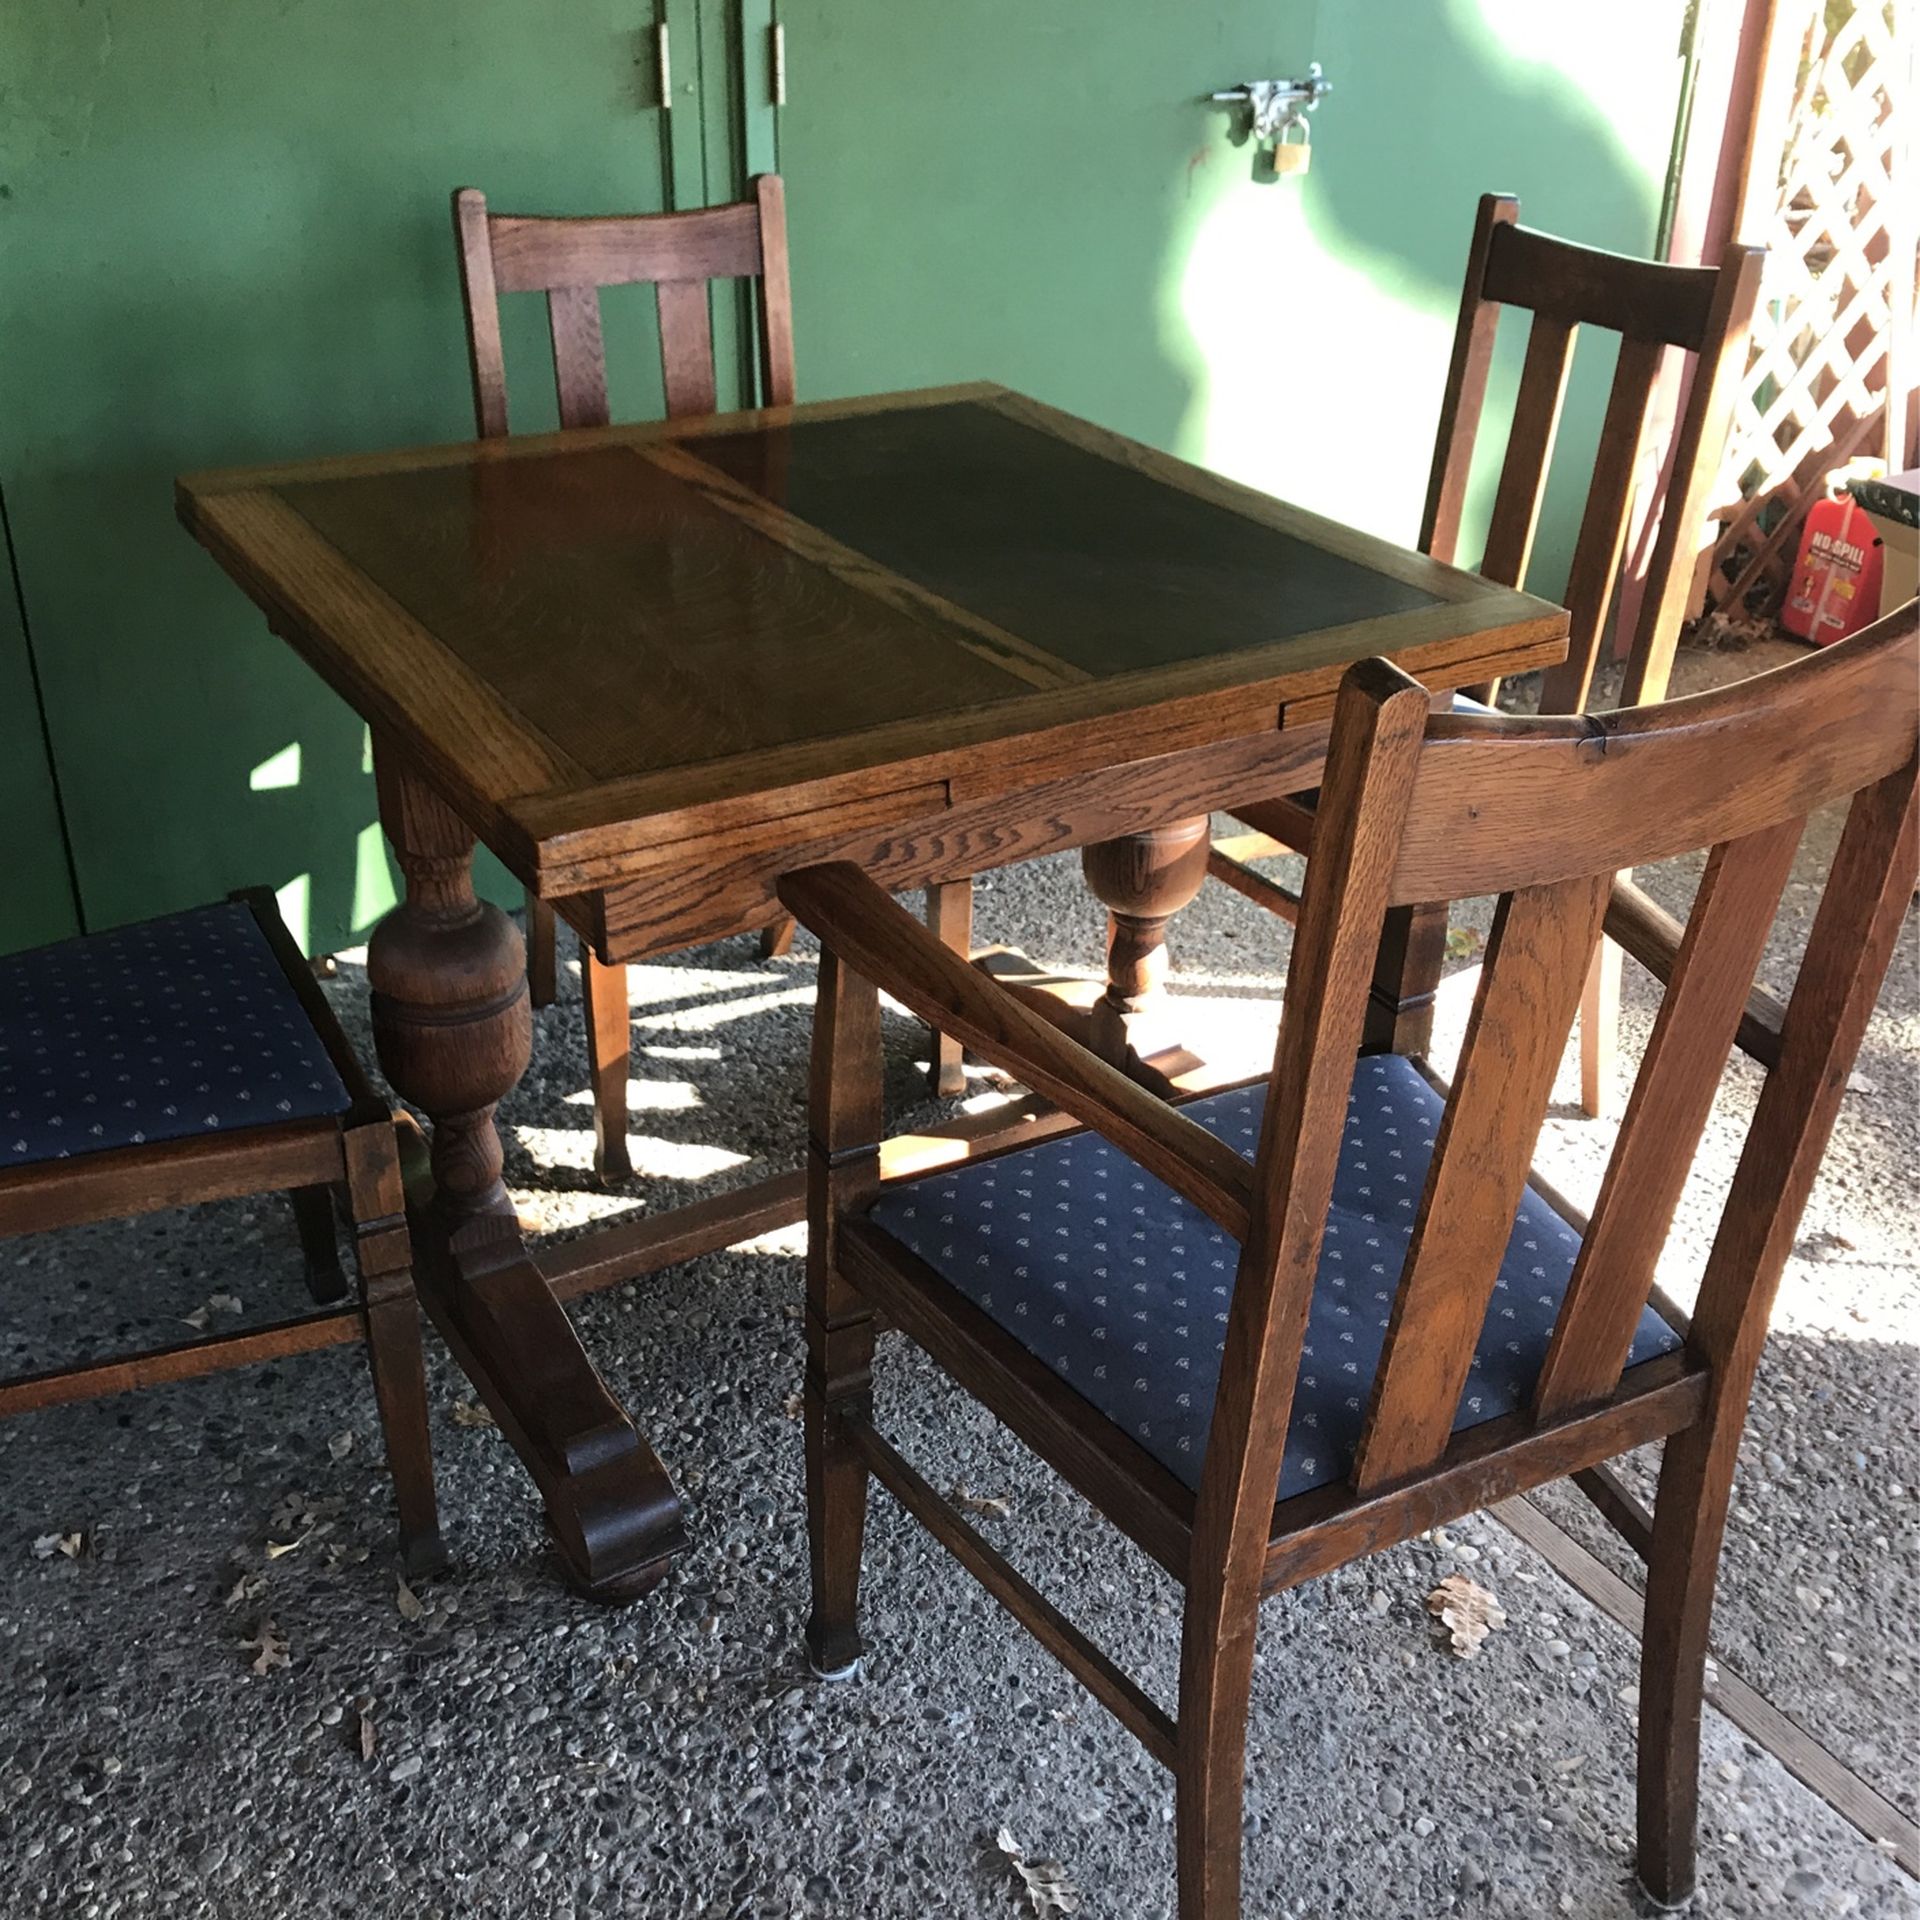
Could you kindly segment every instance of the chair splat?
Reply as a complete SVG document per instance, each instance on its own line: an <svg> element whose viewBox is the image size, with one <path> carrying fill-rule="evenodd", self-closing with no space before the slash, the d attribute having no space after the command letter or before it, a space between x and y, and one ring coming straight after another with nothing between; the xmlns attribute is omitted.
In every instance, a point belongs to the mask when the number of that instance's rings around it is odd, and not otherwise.
<svg viewBox="0 0 1920 1920"><path fill-rule="evenodd" d="M1598 875L1518 891L1501 901L1452 1096L1447 1105L1353 1472L1354 1489L1363 1495L1435 1463L1445 1451L1531 1165L1532 1154L1605 911L1611 876Z"/></svg>

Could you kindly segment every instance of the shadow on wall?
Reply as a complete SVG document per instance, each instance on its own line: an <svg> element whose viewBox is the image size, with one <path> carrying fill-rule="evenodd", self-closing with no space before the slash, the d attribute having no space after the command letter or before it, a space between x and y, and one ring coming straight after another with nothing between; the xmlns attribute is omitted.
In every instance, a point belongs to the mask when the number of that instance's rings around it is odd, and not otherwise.
<svg viewBox="0 0 1920 1920"><path fill-rule="evenodd" d="M1605 10L1518 0L1367 0L1320 8L1312 44L1335 88L1314 117L1315 161L1308 174L1247 191L1248 150L1213 172L1213 192L1163 290L1163 338L1192 371L1196 397L1181 429L1180 451L1242 479L1383 534L1410 542L1418 527L1475 202L1486 190L1518 193L1526 222L1592 245L1645 255L1652 251L1680 81L1678 0L1626 0ZM1556 592L1571 551L1612 362L1610 345L1580 353L1562 427L1563 457L1544 511L1535 583ZM1483 440L1501 446L1525 334L1524 317L1505 322ZM1492 474L1480 473L1462 555L1478 553L1477 517L1491 504Z"/></svg>

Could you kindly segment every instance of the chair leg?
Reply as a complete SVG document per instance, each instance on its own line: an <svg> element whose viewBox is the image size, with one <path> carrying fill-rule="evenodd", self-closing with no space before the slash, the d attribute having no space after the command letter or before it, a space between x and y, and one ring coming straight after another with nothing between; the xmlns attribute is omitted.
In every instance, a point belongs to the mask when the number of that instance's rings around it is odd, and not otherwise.
<svg viewBox="0 0 1920 1920"><path fill-rule="evenodd" d="M809 1663L818 1678L849 1679L856 1673L863 1649L858 1629L858 1599L869 1484L867 1464L843 1424L843 1416L868 1417L874 1335L870 1313L831 1327L810 1301L808 1319L809 1348L804 1417L812 1608L805 1634Z"/></svg>
<svg viewBox="0 0 1920 1920"><path fill-rule="evenodd" d="M1638 1874L1645 1892L1660 1907L1684 1906L1695 1886L1700 1730L1708 1639L1739 1428L1715 1441L1713 1424L1702 1423L1667 1438L1654 1517L1642 1642L1638 1770Z"/></svg>
<svg viewBox="0 0 1920 1920"><path fill-rule="evenodd" d="M526 896L526 962L530 1001L533 1008L540 1009L552 1005L557 995L557 926L554 908L529 892Z"/></svg>
<svg viewBox="0 0 1920 1920"><path fill-rule="evenodd" d="M1610 1097L1615 1077L1622 977L1622 949L1604 937L1597 945L1583 990L1579 1019L1580 1049L1580 1107L1589 1118L1601 1118Z"/></svg>
<svg viewBox="0 0 1920 1920"><path fill-rule="evenodd" d="M425 1577L444 1572L450 1563L439 1526L418 1310L410 1282L401 1293L368 1305L366 1317L367 1348L399 1518L403 1565L408 1573Z"/></svg>
<svg viewBox="0 0 1920 1920"><path fill-rule="evenodd" d="M1230 1609L1213 1596L1190 1590L1183 1639L1177 1732L1175 1802L1179 1920L1240 1920L1246 1732L1258 1616L1257 1589L1243 1609Z"/></svg>
<svg viewBox="0 0 1920 1920"><path fill-rule="evenodd" d="M926 925L953 951L970 958L972 941L972 884L970 879L930 886L925 895ZM929 1076L933 1092L940 1098L957 1098L966 1091L961 1042L937 1029L930 1029L931 1054Z"/></svg>
<svg viewBox="0 0 1920 1920"><path fill-rule="evenodd" d="M607 965L582 948L582 983L595 1135L594 1169L602 1179L615 1180L631 1178L632 1170L627 1138L628 1122L627 1092L631 1041L631 1016L626 965Z"/></svg>
<svg viewBox="0 0 1920 1920"><path fill-rule="evenodd" d="M307 1287L316 1304L331 1305L345 1298L350 1284L340 1259L332 1188L325 1186L292 1189L288 1193L301 1243Z"/></svg>
<svg viewBox="0 0 1920 1920"><path fill-rule="evenodd" d="M410 1574L430 1575L444 1570L449 1560L440 1534L417 1300L396 1130L390 1122L350 1127L345 1136L348 1199L354 1226L355 1258L365 1319L365 1339L399 1517L403 1565Z"/></svg>
<svg viewBox="0 0 1920 1920"><path fill-rule="evenodd" d="M796 932L796 923L792 916L782 913L763 929L761 939L761 958L783 957L790 952Z"/></svg>

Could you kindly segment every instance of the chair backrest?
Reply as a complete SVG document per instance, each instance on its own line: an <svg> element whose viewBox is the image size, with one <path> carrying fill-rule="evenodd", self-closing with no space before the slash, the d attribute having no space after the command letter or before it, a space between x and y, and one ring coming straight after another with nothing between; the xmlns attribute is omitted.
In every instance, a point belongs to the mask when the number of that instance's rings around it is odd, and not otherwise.
<svg viewBox="0 0 1920 1920"><path fill-rule="evenodd" d="M761 405L790 406L796 394L783 186L777 174L756 177L753 199L711 209L669 214L598 217L540 217L490 213L482 192L460 188L453 197L477 427L482 438L507 434L509 413L497 297L514 292L546 293L561 425L570 428L610 423L599 297L601 287L652 283L656 291L667 414L671 417L711 412L717 407L708 283L717 278L752 278L757 284Z"/></svg>
<svg viewBox="0 0 1920 1920"><path fill-rule="evenodd" d="M1546 675L1540 711L1572 714L1585 708L1620 569L1640 475L1649 405L1670 350L1698 357L1674 445L1669 484L1629 653L1623 707L1663 698L1693 575L1696 541L1729 427L1764 261L1764 249L1730 244L1717 268L1663 265L1579 246L1520 226L1514 196L1485 195L1477 210L1420 539L1421 550L1454 564L1471 465L1501 310L1511 306L1531 314L1527 348L1480 572L1508 586L1525 584L1578 328L1585 326L1619 335L1619 354L1564 598L1572 617L1568 658Z"/></svg>
<svg viewBox="0 0 1920 1920"><path fill-rule="evenodd" d="M1711 1371L1710 1391L1744 1394L1778 1281L1920 866L1915 794L1920 728L1920 631L1912 606L1845 644L1731 688L1650 708L1583 718L1430 717L1428 693L1383 662L1362 663L1343 682L1277 1047L1201 1493L1200 1537L1250 1553L1264 1548L1382 918L1394 905L1496 894L1497 913L1456 1076L1449 1091L1351 1477L1359 1496L1434 1471L1446 1451L1616 871L1707 847L1706 869L1532 1398L1542 1424L1593 1408L1614 1393L1809 812L1838 801L1850 806L1784 1022L1779 1061L1762 1090L1714 1240L1688 1337L1688 1359Z"/></svg>

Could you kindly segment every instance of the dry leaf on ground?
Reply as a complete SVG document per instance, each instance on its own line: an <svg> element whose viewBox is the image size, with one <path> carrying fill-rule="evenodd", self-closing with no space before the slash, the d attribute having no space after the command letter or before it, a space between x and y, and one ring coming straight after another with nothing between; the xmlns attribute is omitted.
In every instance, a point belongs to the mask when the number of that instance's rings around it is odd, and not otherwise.
<svg viewBox="0 0 1920 1920"><path fill-rule="evenodd" d="M975 1493L964 1483L956 1483L949 1494L950 1500L964 1511L991 1517L1007 1517L1010 1513L1010 1504L1005 1498Z"/></svg>
<svg viewBox="0 0 1920 1920"><path fill-rule="evenodd" d="M783 1412L788 1419L798 1420L804 1417L805 1401L803 1393L794 1392L788 1395L783 1404Z"/></svg>
<svg viewBox="0 0 1920 1920"><path fill-rule="evenodd" d="M282 1538L317 1530L323 1531L346 1510L345 1496L331 1496L315 1500L298 1491L284 1495L269 1513L268 1527L271 1534Z"/></svg>
<svg viewBox="0 0 1920 1920"><path fill-rule="evenodd" d="M363 1762L370 1763L374 1758L377 1742L376 1724L367 1714L361 1713L358 1717L358 1733L359 1751Z"/></svg>
<svg viewBox="0 0 1920 1920"><path fill-rule="evenodd" d="M198 1308L183 1317L183 1322L199 1331L205 1331L215 1315L238 1316L244 1311L243 1303L238 1296L216 1291Z"/></svg>
<svg viewBox="0 0 1920 1920"><path fill-rule="evenodd" d="M226 1596L225 1607L230 1609L258 1597L266 1587L266 1575L260 1571L250 1571L240 1575Z"/></svg>
<svg viewBox="0 0 1920 1920"><path fill-rule="evenodd" d="M276 1560L296 1551L310 1535L310 1530L289 1541L281 1542L270 1540L266 1543L265 1551L269 1560Z"/></svg>
<svg viewBox="0 0 1920 1920"><path fill-rule="evenodd" d="M343 1430L330 1436L328 1443L330 1458L336 1462L342 1461L352 1452L355 1442L354 1433L350 1430Z"/></svg>
<svg viewBox="0 0 1920 1920"><path fill-rule="evenodd" d="M470 1400L458 1400L451 1405L451 1417L457 1426L472 1428L490 1428L497 1424L491 1412L483 1405Z"/></svg>
<svg viewBox="0 0 1920 1920"><path fill-rule="evenodd" d="M32 1555L37 1559L50 1559L57 1554L71 1560L76 1560L86 1555L89 1550L88 1535L83 1531L48 1533L35 1538L32 1544Z"/></svg>
<svg viewBox="0 0 1920 1920"><path fill-rule="evenodd" d="M1462 1657L1473 1657L1490 1632L1506 1625L1507 1617L1492 1592L1456 1573L1445 1578L1426 1598L1429 1612L1438 1616L1450 1633L1453 1651Z"/></svg>
<svg viewBox="0 0 1920 1920"><path fill-rule="evenodd" d="M401 1617L408 1622L417 1622L425 1617L426 1608L404 1578L398 1578L396 1584L396 1603Z"/></svg>
<svg viewBox="0 0 1920 1920"><path fill-rule="evenodd" d="M1059 1862L1049 1859L1029 1859L1007 1827L1001 1826L995 1837L995 1842L1028 1900L1032 1913L1039 1916L1074 1915L1080 1912L1082 1895L1078 1889L1067 1877Z"/></svg>
<svg viewBox="0 0 1920 1920"><path fill-rule="evenodd" d="M290 1644L279 1632L273 1617L261 1621L254 1638L239 1643L241 1651L254 1653L256 1657L250 1663L250 1671L261 1678L276 1668L290 1666Z"/></svg>
<svg viewBox="0 0 1920 1920"><path fill-rule="evenodd" d="M1484 937L1478 929L1466 926L1450 926L1447 931L1445 945L1447 956L1457 959L1470 959L1482 950Z"/></svg>

